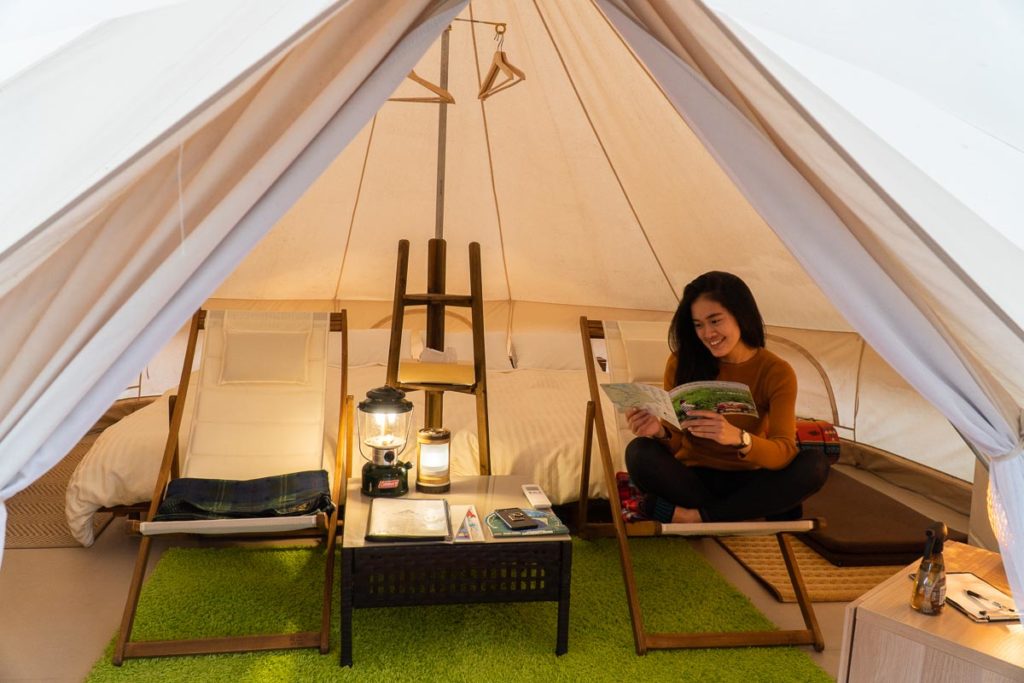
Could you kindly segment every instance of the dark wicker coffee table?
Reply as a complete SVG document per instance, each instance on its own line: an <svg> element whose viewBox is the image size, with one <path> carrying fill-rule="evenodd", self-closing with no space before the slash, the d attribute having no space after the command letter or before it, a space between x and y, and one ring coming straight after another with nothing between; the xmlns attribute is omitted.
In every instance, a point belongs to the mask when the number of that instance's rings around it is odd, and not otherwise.
<svg viewBox="0 0 1024 683"><path fill-rule="evenodd" d="M486 542L455 544L395 543L368 542L364 538L370 498L363 496L357 482L349 484L345 508L341 579L341 666L352 666L352 610L357 608L473 603L547 601L558 602L558 611L555 654L567 653L572 545L569 536L533 536L495 539L485 530ZM529 480L516 476L482 476L453 479L451 491L440 496L410 493L410 497L444 497L452 504L474 504L481 519L496 508L528 506L520 487ZM516 626L509 624L510 634Z"/></svg>

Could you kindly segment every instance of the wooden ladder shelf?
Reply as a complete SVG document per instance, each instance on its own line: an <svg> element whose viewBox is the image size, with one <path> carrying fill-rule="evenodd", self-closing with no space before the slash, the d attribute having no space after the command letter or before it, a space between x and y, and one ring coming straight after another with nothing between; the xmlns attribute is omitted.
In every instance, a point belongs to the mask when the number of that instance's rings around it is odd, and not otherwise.
<svg viewBox="0 0 1024 683"><path fill-rule="evenodd" d="M446 242L442 239L430 239L428 245L428 273L427 294L407 294L409 243L407 239L399 242L391 332L387 371L387 384L404 391L421 390L425 392L425 408L424 427L443 428L443 394L448 391L471 394L476 397L480 475L490 475L489 432L486 391L486 373L480 245L475 242L469 243L470 295L447 294L445 290ZM428 381L417 381L413 375L399 379L401 343L405 309L411 306L426 306L426 347L444 350L445 310L448 306L470 308L473 345L472 379L467 382Z"/></svg>

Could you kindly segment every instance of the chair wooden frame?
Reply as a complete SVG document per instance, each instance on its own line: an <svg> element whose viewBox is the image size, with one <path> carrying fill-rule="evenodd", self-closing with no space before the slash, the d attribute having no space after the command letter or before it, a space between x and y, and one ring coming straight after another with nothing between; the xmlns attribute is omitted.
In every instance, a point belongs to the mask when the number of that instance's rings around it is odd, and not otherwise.
<svg viewBox="0 0 1024 683"><path fill-rule="evenodd" d="M624 522L622 512L602 407L591 340L604 338L604 323L583 317L579 321L590 395L586 410L582 467L578 508L579 534L583 539L614 535L617 540L636 650L640 656L652 649L712 648L719 647L812 645L818 652L824 650L824 641L790 543L789 534L819 528L823 520L809 519L787 522L755 522L680 524L662 524L656 521ZM633 536L689 535L694 536L724 535L770 535L776 536L806 628L790 630L702 633L664 633L648 632L644 626L628 539ZM588 493L593 437L595 431L613 519L612 523L593 523L588 521Z"/></svg>
<svg viewBox="0 0 1024 683"><path fill-rule="evenodd" d="M321 537L325 543L325 569L320 630L308 632L153 641L131 641L131 633L151 548L152 536L142 535L139 549L112 661L115 666L120 666L125 658L240 652L300 648L319 648L321 655L329 652L330 624L336 541L345 486L351 466L353 399L348 394L348 374L347 369L348 331L346 311L330 315L330 331L341 333L341 401L333 479L331 493L335 508L331 514L319 513L315 528L277 533L257 532L226 536L220 535L207 538L229 540L267 538ZM170 427L162 461L153 495L144 518L147 522L153 520L170 479L177 477L180 470L178 440L199 332L204 326L205 310L198 310L192 319L177 396L171 408ZM135 521L130 523L136 532L142 523Z"/></svg>

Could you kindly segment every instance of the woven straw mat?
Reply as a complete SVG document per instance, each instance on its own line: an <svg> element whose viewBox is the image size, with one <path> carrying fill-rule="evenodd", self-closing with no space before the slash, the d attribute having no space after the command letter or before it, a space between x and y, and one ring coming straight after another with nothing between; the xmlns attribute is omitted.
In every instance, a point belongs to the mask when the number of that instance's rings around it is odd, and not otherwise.
<svg viewBox="0 0 1024 683"><path fill-rule="evenodd" d="M83 439L61 462L24 490L15 495L7 502L8 514L5 548L12 549L67 547L79 547L80 543L71 536L65 515L65 495L68 482L75 468L84 456L97 436L90 434ZM93 517L94 533L98 535L112 519L112 513L98 513Z"/></svg>
<svg viewBox="0 0 1024 683"><path fill-rule="evenodd" d="M854 600L900 570L905 565L863 567L835 566L797 538L790 537L792 549L811 600L815 602L844 602ZM781 602L795 602L795 595L775 536L736 536L717 539L747 570L763 583Z"/></svg>

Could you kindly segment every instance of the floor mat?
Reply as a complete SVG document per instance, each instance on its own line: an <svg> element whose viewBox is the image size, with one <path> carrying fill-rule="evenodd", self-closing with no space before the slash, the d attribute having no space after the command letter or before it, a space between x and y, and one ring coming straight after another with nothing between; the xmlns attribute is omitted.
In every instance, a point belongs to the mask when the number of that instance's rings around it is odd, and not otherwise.
<svg viewBox="0 0 1024 683"><path fill-rule="evenodd" d="M636 656L616 541L605 538L592 541L573 540L568 653L554 657L557 605L543 602L488 603L354 610L352 624L353 668L338 667L340 630L337 609L332 610L330 654L322 656L315 649L270 651L226 655L159 657L129 660L115 668L110 661L113 642L89 676L90 683L141 681L465 681L713 681L720 683L762 681L827 682L831 678L810 659L807 647L759 647L663 651ZM318 549L173 548L164 553L143 587L133 637L142 640L275 632L290 625L293 630L318 629L324 554ZM658 631L744 631L770 628L771 622L681 538L631 539L645 624Z"/></svg>
<svg viewBox="0 0 1024 683"><path fill-rule="evenodd" d="M96 438L96 434L90 434L83 439L61 462L28 487L7 501L8 516L5 545L7 549L70 547L80 547L80 543L72 536L65 515L65 496L67 485L74 470ZM93 520L95 536L99 534L110 522L113 517L111 513L97 513Z"/></svg>
<svg viewBox="0 0 1024 683"><path fill-rule="evenodd" d="M855 599L902 569L906 565L878 566L835 566L797 538L791 538L791 544L806 587L813 602L843 602ZM718 537L718 542L782 602L796 602L795 595L775 536Z"/></svg>
<svg viewBox="0 0 1024 683"><path fill-rule="evenodd" d="M886 565L907 565L921 555L924 546L925 529L934 521L898 501L840 471L833 469L822 489L803 503L803 516L824 518L827 523L822 527L806 534L805 539L808 545L833 564L847 566ZM966 534L950 528L949 539L966 542Z"/></svg>

